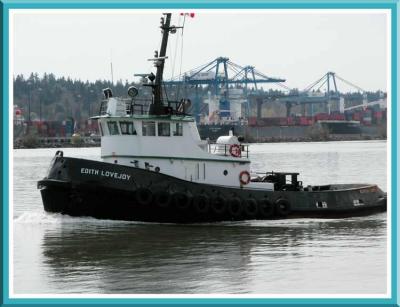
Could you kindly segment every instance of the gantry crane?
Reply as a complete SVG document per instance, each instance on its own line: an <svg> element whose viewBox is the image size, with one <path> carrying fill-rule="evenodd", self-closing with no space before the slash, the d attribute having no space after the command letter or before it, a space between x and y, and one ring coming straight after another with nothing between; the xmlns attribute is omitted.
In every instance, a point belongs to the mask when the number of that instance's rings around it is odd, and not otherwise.
<svg viewBox="0 0 400 307"><path fill-rule="evenodd" d="M313 105L318 104L325 104L327 108L327 112L331 113L331 103L337 102L341 99L337 84L338 84L338 80L344 83L362 93L365 99L365 91L361 88L337 75L335 72L329 71L320 78L302 90L300 91L296 89L289 89L289 93L280 95L271 96L267 94L257 100L258 106L257 117L260 117L261 104L270 102L272 100L286 104L286 114L288 118L291 113L291 108L295 105L301 105L303 110L302 112L304 116L307 104L311 106L311 115L313 115ZM286 85L284 89L288 89Z"/></svg>
<svg viewBox="0 0 400 307"><path fill-rule="evenodd" d="M197 120L200 112L200 98L198 92L198 87L202 85L209 86L215 96L222 96L220 100L229 101L229 86L234 85L243 86L244 94L246 98L249 85L253 85L255 90L257 90L257 84L262 83L280 83L285 82L285 79L268 77L268 76L256 70L254 66L242 66L232 62L226 57L219 57L214 60L206 64L184 73L170 80L163 81L165 85L187 86L194 86L195 90L194 113Z"/></svg>

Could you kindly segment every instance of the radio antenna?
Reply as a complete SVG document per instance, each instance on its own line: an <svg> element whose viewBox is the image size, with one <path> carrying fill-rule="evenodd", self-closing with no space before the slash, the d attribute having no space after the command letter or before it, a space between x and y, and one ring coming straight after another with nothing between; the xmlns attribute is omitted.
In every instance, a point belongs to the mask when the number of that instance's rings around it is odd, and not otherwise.
<svg viewBox="0 0 400 307"><path fill-rule="evenodd" d="M112 56L112 50L110 50L110 62L111 76L111 83L114 84L113 79L113 71Z"/></svg>

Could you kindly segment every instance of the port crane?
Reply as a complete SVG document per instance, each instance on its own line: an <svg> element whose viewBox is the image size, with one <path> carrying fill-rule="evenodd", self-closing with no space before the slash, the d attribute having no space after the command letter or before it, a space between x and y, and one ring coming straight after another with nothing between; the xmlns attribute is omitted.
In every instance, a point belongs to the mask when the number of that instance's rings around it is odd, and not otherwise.
<svg viewBox="0 0 400 307"><path fill-rule="evenodd" d="M288 118L291 114L291 108L296 105L301 105L303 115L305 115L307 106L310 106L311 111L310 112L312 116L314 113L313 106L317 104L325 104L327 108L327 113L331 114L331 105L336 104L338 109L342 112L345 110L344 105L340 106L341 97L338 88L338 81L340 81L362 93L364 101L366 101L366 91L353 83L346 80L334 72L329 71L321 77L300 91L296 89L289 89L288 94L271 96L267 94L261 98L257 98L257 117L260 117L262 103L270 102L272 100L286 104L286 114ZM284 88L288 90L288 87Z"/></svg>
<svg viewBox="0 0 400 307"><path fill-rule="evenodd" d="M200 106L199 87L204 85L209 87L213 95L223 97L220 99L224 102L229 102L229 92L230 86L234 85L243 87L244 98L247 96L250 84L257 92L258 88L257 85L261 83L281 83L287 81L284 79L270 77L256 70L254 66L242 66L233 62L227 57L218 57L212 61L182 74L172 79L163 81L165 85L183 87L185 91L187 86L193 87L195 88L194 111L197 120L200 113ZM248 111L248 104L246 108Z"/></svg>
<svg viewBox="0 0 400 307"><path fill-rule="evenodd" d="M287 113L287 117L289 117L291 113L291 109L293 105L302 105L302 109L304 114L307 105L311 105L311 113L313 113L312 109L314 104L326 104L329 114L330 112L330 106L332 102L339 101L340 97L337 85L337 80L338 76L333 72L329 71L317 80L312 83L305 88L301 91L297 91L293 90L287 97L278 98L278 99L286 104ZM325 86L325 92L321 91Z"/></svg>

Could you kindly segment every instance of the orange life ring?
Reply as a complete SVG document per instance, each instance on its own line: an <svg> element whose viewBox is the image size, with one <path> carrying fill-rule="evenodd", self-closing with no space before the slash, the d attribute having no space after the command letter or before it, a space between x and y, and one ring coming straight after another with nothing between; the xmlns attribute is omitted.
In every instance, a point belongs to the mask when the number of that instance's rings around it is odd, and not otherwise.
<svg viewBox="0 0 400 307"><path fill-rule="evenodd" d="M248 171L242 171L239 175L239 179L241 184L244 185L248 184L250 181L250 175Z"/></svg>
<svg viewBox="0 0 400 307"><path fill-rule="evenodd" d="M231 156L236 157L240 157L241 155L241 149L239 145L237 144L232 144L229 149L229 154L230 152Z"/></svg>

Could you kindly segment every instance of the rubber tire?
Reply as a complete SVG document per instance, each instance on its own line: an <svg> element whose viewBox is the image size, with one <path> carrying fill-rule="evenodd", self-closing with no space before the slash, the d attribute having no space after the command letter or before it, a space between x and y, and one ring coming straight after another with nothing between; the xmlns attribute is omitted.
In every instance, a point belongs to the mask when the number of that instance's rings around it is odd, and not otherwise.
<svg viewBox="0 0 400 307"><path fill-rule="evenodd" d="M275 207L275 212L277 216L282 217L286 217L290 214L291 210L291 207L289 201L283 198L279 198L281 199L276 200L274 207Z"/></svg>
<svg viewBox="0 0 400 307"><path fill-rule="evenodd" d="M256 217L258 214L258 206L256 200L252 198L247 198L249 199L244 200L243 205L246 216L250 218L256 218Z"/></svg>
<svg viewBox="0 0 400 307"><path fill-rule="evenodd" d="M240 198L236 197L232 198L228 201L227 210L230 216L231 216L234 218L238 218L242 216L243 210L242 202L241 202Z"/></svg>
<svg viewBox="0 0 400 307"><path fill-rule="evenodd" d="M172 194L172 200L175 207L181 210L185 210L189 208L190 204L190 199L189 195L183 192L174 192L176 193Z"/></svg>
<svg viewBox="0 0 400 307"><path fill-rule="evenodd" d="M216 196L218 197L213 198L211 204L211 208L214 213L218 215L222 215L222 214L226 213L226 209L227 205L226 204L226 200L222 197L220 196Z"/></svg>
<svg viewBox="0 0 400 307"><path fill-rule="evenodd" d="M143 188L138 188L135 194L135 198L138 204L144 206L146 206L152 203L153 199L153 195L150 189L141 187Z"/></svg>
<svg viewBox="0 0 400 307"><path fill-rule="evenodd" d="M270 202L267 198L263 198L263 199L258 200L258 208L259 216L262 218L269 218L273 217L274 213L274 206L271 201Z"/></svg>
<svg viewBox="0 0 400 307"><path fill-rule="evenodd" d="M166 191L161 191L163 190L156 192L154 196L154 200L156 205L161 208L166 208L170 205L172 198L170 193Z"/></svg>
<svg viewBox="0 0 400 307"><path fill-rule="evenodd" d="M210 208L210 199L207 195L201 194L196 196L195 196L193 200L193 206L197 213L204 214L209 212Z"/></svg>

